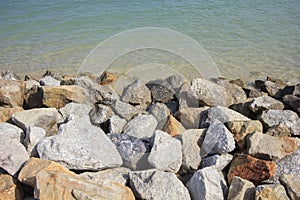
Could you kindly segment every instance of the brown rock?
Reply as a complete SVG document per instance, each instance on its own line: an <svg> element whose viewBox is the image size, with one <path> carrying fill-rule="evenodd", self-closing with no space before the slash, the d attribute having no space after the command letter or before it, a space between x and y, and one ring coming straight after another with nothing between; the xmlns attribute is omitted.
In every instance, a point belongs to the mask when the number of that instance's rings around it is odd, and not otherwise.
<svg viewBox="0 0 300 200"><path fill-rule="evenodd" d="M1 112L0 118L0 122L5 122L9 120L10 118L11 120L11 116L15 113L23 111L23 108L22 107L18 107L10 108L0 107L0 114Z"/></svg>
<svg viewBox="0 0 300 200"><path fill-rule="evenodd" d="M104 71L102 75L100 76L100 80L96 81L98 82L98 84L104 85L109 84L116 80L116 78L115 74L112 73L107 71Z"/></svg>
<svg viewBox="0 0 300 200"><path fill-rule="evenodd" d="M300 198L300 175L289 174L285 174L285 175L280 176L280 181L282 185L284 185L285 188L291 200L299 200Z"/></svg>
<svg viewBox="0 0 300 200"><path fill-rule="evenodd" d="M6 174L0 174L0 200L11 200L13 199L18 200L22 200L23 198L23 194L22 187L19 186L21 185L18 185L16 180L11 176Z"/></svg>
<svg viewBox="0 0 300 200"><path fill-rule="evenodd" d="M263 127L260 121L256 120L253 120L249 121L229 121L227 124L227 126L231 133L232 133L235 140L236 141L239 148L242 149L246 148L246 143L245 138L247 135L256 131L261 132L263 131Z"/></svg>
<svg viewBox="0 0 300 200"><path fill-rule="evenodd" d="M291 133L287 126L283 124L279 124L277 125L276 125L268 129L266 133L268 135L280 137L287 137L291 136Z"/></svg>
<svg viewBox="0 0 300 200"><path fill-rule="evenodd" d="M168 118L168 120L165 125L163 129L163 131L167 132L169 134L173 137L181 134L185 131L185 129L182 125L176 118L171 115Z"/></svg>
<svg viewBox="0 0 300 200"><path fill-rule="evenodd" d="M262 181L272 178L275 172L276 168L276 163L274 162L258 159L248 155L238 154L233 160L230 166L230 168L228 174L228 180L230 184L232 182L231 181L234 176L238 176L242 178L250 181L254 183L254 184L258 184Z"/></svg>
<svg viewBox="0 0 300 200"><path fill-rule="evenodd" d="M12 81L0 80L0 106L9 107L15 107L22 106L23 104L23 100L25 88L25 82L23 81Z"/></svg>
<svg viewBox="0 0 300 200"><path fill-rule="evenodd" d="M259 185L256 189L255 200L289 200L289 198L287 195L285 190L283 186L279 184L272 184L268 185Z"/></svg>

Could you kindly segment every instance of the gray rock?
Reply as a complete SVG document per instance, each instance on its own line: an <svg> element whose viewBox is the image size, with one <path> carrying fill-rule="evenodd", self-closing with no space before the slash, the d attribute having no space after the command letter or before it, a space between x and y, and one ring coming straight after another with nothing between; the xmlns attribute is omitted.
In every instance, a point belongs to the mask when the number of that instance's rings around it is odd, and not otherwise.
<svg viewBox="0 0 300 200"><path fill-rule="evenodd" d="M153 135L152 147L148 160L151 166L157 169L170 172L174 172L174 173L178 172L182 164L182 146L180 141L176 139L171 137L168 133L158 130L156 130L154 136Z"/></svg>
<svg viewBox="0 0 300 200"><path fill-rule="evenodd" d="M202 160L201 164L201 168L210 167L214 168L220 171L224 169L231 161L233 158L234 157L230 154L222 154L220 155L215 155L207 157L203 159Z"/></svg>
<svg viewBox="0 0 300 200"><path fill-rule="evenodd" d="M229 130L226 128L224 124L217 120L216 120L211 123L211 124L207 130L204 141L203 142L201 148L201 157L205 157L209 154L216 154L214 153L220 154L224 154L233 151L235 147L235 142L233 137Z"/></svg>
<svg viewBox="0 0 300 200"><path fill-rule="evenodd" d="M109 119L109 132L112 133L122 133L123 129L127 122L125 119L118 117L120 116L114 115Z"/></svg>
<svg viewBox="0 0 300 200"><path fill-rule="evenodd" d="M287 126L291 132L292 135L300 135L300 119L297 114L297 113L294 112L289 110L266 110L268 111L263 111L263 112L260 118L264 125L265 125L265 129L268 129L274 126L281 124L283 124Z"/></svg>
<svg viewBox="0 0 300 200"><path fill-rule="evenodd" d="M147 86L150 89L153 102L160 102L165 103L169 102L173 100L175 95L175 91L167 84L163 82L161 83L148 83Z"/></svg>
<svg viewBox="0 0 300 200"><path fill-rule="evenodd" d="M43 78L39 80L40 85L43 86L60 86L60 80L58 80L54 78L51 76L47 76L43 77Z"/></svg>
<svg viewBox="0 0 300 200"><path fill-rule="evenodd" d="M300 83L296 84L295 86L292 94L295 96L300 97Z"/></svg>
<svg viewBox="0 0 300 200"><path fill-rule="evenodd" d="M177 178L175 174L168 172L164 172L157 170L147 170L145 171L137 171L129 173L130 185L136 197L136 198L154 200L162 200L166 199L179 200L189 200L190 196L188 191L181 181Z"/></svg>
<svg viewBox="0 0 300 200"><path fill-rule="evenodd" d="M66 120L71 114L79 116L84 116L89 114L92 109L92 106L84 104L76 103L73 102L68 104L64 107L59 109L59 113L61 114L64 120Z"/></svg>
<svg viewBox="0 0 300 200"><path fill-rule="evenodd" d="M193 80L192 81L191 86L191 90L195 98L203 105L212 106L216 106L218 105L227 107L233 103L232 97L227 93L226 88L219 85L213 82L204 79L198 78Z"/></svg>
<svg viewBox="0 0 300 200"><path fill-rule="evenodd" d="M225 107L219 106L214 106L216 107L212 107L205 111L204 111L200 127L208 127L210 123L214 121L214 120L218 120L223 123L225 123L229 121L250 121L251 119L231 109Z"/></svg>
<svg viewBox="0 0 300 200"><path fill-rule="evenodd" d="M118 150L123 160L123 166L129 168L133 170L139 169L143 169L147 168L148 164L144 162L146 155L147 157L146 152L150 152L149 147L144 144L143 141L135 137L125 134L112 134L110 133L106 136L108 136L110 140L114 143Z"/></svg>
<svg viewBox="0 0 300 200"><path fill-rule="evenodd" d="M188 82L184 77L184 76L177 74L175 75L173 75L167 78L166 81L173 89L174 90L178 93L178 92L183 84Z"/></svg>
<svg viewBox="0 0 300 200"><path fill-rule="evenodd" d="M203 129L190 129L188 130L187 130L177 137L181 142L182 144L182 169L185 171L192 171L197 170L200 164L201 160L199 142L201 142L204 138L204 133L205 133Z"/></svg>
<svg viewBox="0 0 300 200"><path fill-rule="evenodd" d="M17 139L18 141L23 142L24 134L23 130L16 126L8 123L2 122L0 122L0 136L3 136Z"/></svg>
<svg viewBox="0 0 300 200"><path fill-rule="evenodd" d="M256 191L255 185L251 182L249 181L236 176L234 176L231 182L231 185L230 185L227 199L230 200L251 200L255 198L255 189Z"/></svg>
<svg viewBox="0 0 300 200"><path fill-rule="evenodd" d="M134 116L138 114L143 112L144 111L140 109L127 103L125 103L121 101L117 100L116 102L112 104L112 108L115 114L119 115L120 117L124 118L128 121Z"/></svg>
<svg viewBox="0 0 300 200"><path fill-rule="evenodd" d="M114 181L122 185L127 185L129 182L129 174L130 170L128 168L120 167L119 168L107 169L97 172L85 172L80 174L79 176L90 180L97 183L97 182L101 183L102 180L105 180Z"/></svg>
<svg viewBox="0 0 300 200"><path fill-rule="evenodd" d="M194 108L187 107L179 109L179 111L177 115L179 119L183 126L187 129L195 129L199 128L202 117L206 110L210 108L208 107L204 107Z"/></svg>
<svg viewBox="0 0 300 200"><path fill-rule="evenodd" d="M191 88L191 86L188 82L184 82L181 86L176 96L179 102L180 108L181 109L187 108L188 107L197 108L199 107L199 103L193 92Z"/></svg>
<svg viewBox="0 0 300 200"><path fill-rule="evenodd" d="M113 113L112 109L108 106L101 104L97 104L95 108L90 112L90 118L93 124L100 125L100 124L105 122L110 118L112 117L114 113Z"/></svg>
<svg viewBox="0 0 300 200"><path fill-rule="evenodd" d="M283 98L283 102L290 106L292 109L300 115L300 97L295 96L291 95L285 95Z"/></svg>
<svg viewBox="0 0 300 200"><path fill-rule="evenodd" d="M156 104L152 104L149 108L149 113L153 115L156 119L158 123L157 128L158 130L162 130L167 121L169 116L170 116L171 112L170 111L166 105L162 103L154 103Z"/></svg>
<svg viewBox="0 0 300 200"><path fill-rule="evenodd" d="M83 117L71 116L67 123L60 126L58 135L46 138L38 144L37 150L40 157L42 159L52 160L64 165L70 169L81 170L99 170L107 168L118 167L122 165L122 159L118 151L115 146L104 133L101 129L91 124L88 116Z"/></svg>
<svg viewBox="0 0 300 200"><path fill-rule="evenodd" d="M123 102L128 103L142 105L147 105L151 104L152 100L151 99L151 93L150 91L142 80L138 79L132 83L127 86L128 87L124 89L121 99Z"/></svg>
<svg viewBox="0 0 300 200"><path fill-rule="evenodd" d="M280 91L286 86L279 84L275 83L271 81L265 81L264 84L264 89L263 87L264 91L266 91L270 96L279 97L280 97Z"/></svg>
<svg viewBox="0 0 300 200"><path fill-rule="evenodd" d="M1 168L7 171L10 175L14 176L19 170L22 166L29 158L28 154L24 146L20 143L19 139L9 137L2 135L0 137L0 153L1 151L0 158L0 168Z"/></svg>
<svg viewBox="0 0 300 200"><path fill-rule="evenodd" d="M129 135L139 138L151 138L156 128L158 123L154 116L152 115L150 115L140 114L136 116L126 124L123 130L123 132Z"/></svg>
<svg viewBox="0 0 300 200"><path fill-rule="evenodd" d="M285 105L281 102L269 96L261 96L263 97L258 97L253 100L249 107L252 111L256 113L260 113L264 110L274 109L279 110L283 110L284 106Z"/></svg>
<svg viewBox="0 0 300 200"><path fill-rule="evenodd" d="M299 200L300 198L300 175L289 174L285 174L285 175L280 176L280 181L281 183L285 188L291 200Z"/></svg>
<svg viewBox="0 0 300 200"><path fill-rule="evenodd" d="M52 135L57 133L57 122L58 122L62 121L61 117L58 112L55 108L35 108L37 109L26 110L16 113L12 115L12 119L14 123L25 131L30 126L36 126L42 128L46 131L47 135Z"/></svg>
<svg viewBox="0 0 300 200"><path fill-rule="evenodd" d="M256 187L256 189L255 200L267 199L278 200L290 200L290 199L287 195L285 189L282 185L278 184L267 184L265 185L260 185Z"/></svg>
<svg viewBox="0 0 300 200"><path fill-rule="evenodd" d="M248 136L247 139L247 153L255 157L257 157L263 159L279 160L288 155L292 154L300 145L300 140L296 138L284 137L277 137L264 134L263 134L259 132L254 132L254 133Z"/></svg>
<svg viewBox="0 0 300 200"><path fill-rule="evenodd" d="M192 199L207 200L217 199L220 200L224 199L227 195L228 190L225 179L222 173L222 172L219 171L213 168L208 167L202 169L195 172L190 180L187 184L187 187L190 193Z"/></svg>
<svg viewBox="0 0 300 200"><path fill-rule="evenodd" d="M24 139L24 145L26 148L29 155L32 156L37 157L38 155L37 151L36 150L37 144L42 140L43 140L46 134L46 132L44 129L37 127L33 126L29 126L26 131L26 135Z"/></svg>

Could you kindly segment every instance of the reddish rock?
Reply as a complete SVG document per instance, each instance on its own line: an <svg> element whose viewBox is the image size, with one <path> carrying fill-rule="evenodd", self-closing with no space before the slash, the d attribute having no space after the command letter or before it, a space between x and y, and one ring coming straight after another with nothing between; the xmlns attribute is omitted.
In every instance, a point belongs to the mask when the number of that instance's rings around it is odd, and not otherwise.
<svg viewBox="0 0 300 200"><path fill-rule="evenodd" d="M167 132L169 134L173 137L179 135L181 135L185 130L185 129L181 123L174 117L171 115L170 115L167 122L166 123L163 129L163 131Z"/></svg>
<svg viewBox="0 0 300 200"><path fill-rule="evenodd" d="M228 173L228 180L230 184L232 179L235 176L237 176L250 181L257 185L258 184L262 181L272 178L276 170L276 163L274 162L259 159L246 155L240 154L235 157L232 162Z"/></svg>

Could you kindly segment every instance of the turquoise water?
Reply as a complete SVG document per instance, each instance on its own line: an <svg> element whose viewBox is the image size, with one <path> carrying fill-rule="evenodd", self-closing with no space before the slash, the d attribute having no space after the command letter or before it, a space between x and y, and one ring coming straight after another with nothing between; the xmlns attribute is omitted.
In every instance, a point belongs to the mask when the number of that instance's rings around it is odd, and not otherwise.
<svg viewBox="0 0 300 200"><path fill-rule="evenodd" d="M0 71L8 69L18 73L27 73L40 72L47 69L65 72L73 72L77 70L85 57L101 41L115 34L131 29L141 27L161 27L176 30L196 40L204 47L215 62L223 76L234 78L238 77L247 78L255 78L269 75L287 79L300 79L300 0L281 1L277 0L234 0L221 1L187 0L181 1L177 0L137 1L113 0L87 1L53 0L48 2L40 0L15 1L0 0Z"/></svg>

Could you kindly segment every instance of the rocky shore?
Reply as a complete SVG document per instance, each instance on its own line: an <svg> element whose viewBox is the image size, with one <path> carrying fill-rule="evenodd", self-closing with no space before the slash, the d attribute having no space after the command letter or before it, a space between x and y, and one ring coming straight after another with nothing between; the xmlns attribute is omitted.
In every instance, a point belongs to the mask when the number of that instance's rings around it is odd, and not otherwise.
<svg viewBox="0 0 300 200"><path fill-rule="evenodd" d="M173 199L216 200L220 199L241 200L245 199L300 200L300 84L289 85L278 79L257 80L251 85L245 85L243 80L228 80L224 78L209 80L198 78L189 82L179 75L174 75L164 80L154 80L146 83L139 79L133 80L119 95L114 88L116 77L107 71L99 77L87 72L76 77L61 76L49 71L39 81L26 75L25 80L10 72L3 72L0 79L0 199L113 199Z"/></svg>

